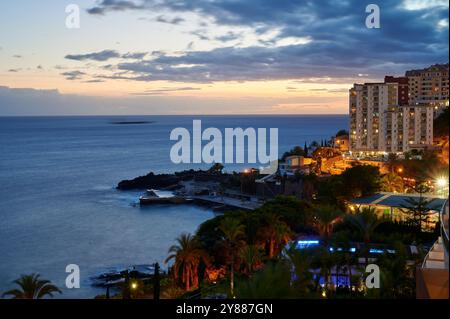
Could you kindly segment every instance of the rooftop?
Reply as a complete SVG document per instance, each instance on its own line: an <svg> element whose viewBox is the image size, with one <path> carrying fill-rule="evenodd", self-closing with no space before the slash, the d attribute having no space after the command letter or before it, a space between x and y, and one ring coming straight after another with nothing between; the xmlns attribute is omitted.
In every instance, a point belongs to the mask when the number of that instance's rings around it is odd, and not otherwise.
<svg viewBox="0 0 450 319"><path fill-rule="evenodd" d="M407 194L385 193L379 193L366 197L356 198L350 201L350 203L359 205L382 206L401 208L408 207L412 207L413 203L410 202L414 200L419 200L420 196L419 194ZM439 197L430 195L423 195L422 197L429 201L427 207L431 210L441 210L447 199Z"/></svg>
<svg viewBox="0 0 450 319"><path fill-rule="evenodd" d="M415 76L419 75L423 72L434 72L439 71L443 72L447 71L448 73L449 66L448 62L447 64L438 64L432 65L429 67L422 69L418 69L406 71L405 75L408 76Z"/></svg>

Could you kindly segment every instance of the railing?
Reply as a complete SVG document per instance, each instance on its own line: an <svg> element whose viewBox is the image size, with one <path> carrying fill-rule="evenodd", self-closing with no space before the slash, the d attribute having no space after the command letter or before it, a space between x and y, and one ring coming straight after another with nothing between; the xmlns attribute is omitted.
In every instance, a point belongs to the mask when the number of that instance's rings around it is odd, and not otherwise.
<svg viewBox="0 0 450 319"><path fill-rule="evenodd" d="M449 200L447 199L444 205L440 211L439 213L440 217L441 231L440 229L441 236L441 240L443 245L444 253L444 259L443 261L446 267L448 267L448 260L446 256L448 256L448 248L449 241L448 230L449 204ZM428 252L423 261L421 269L426 268L426 264L427 266L427 261L430 260L430 255L433 250L436 246L440 244L440 240L438 239L433 245Z"/></svg>
<svg viewBox="0 0 450 319"><path fill-rule="evenodd" d="M427 262L430 258L430 255L434 248L437 243L438 245L439 240L436 240L433 244L431 248L428 251L424 259L423 260L421 267L423 269L427 268Z"/></svg>
<svg viewBox="0 0 450 319"><path fill-rule="evenodd" d="M444 248L448 254L449 244L448 224L449 220L449 201L448 198L443 208L440 213L441 232L441 236L444 244Z"/></svg>

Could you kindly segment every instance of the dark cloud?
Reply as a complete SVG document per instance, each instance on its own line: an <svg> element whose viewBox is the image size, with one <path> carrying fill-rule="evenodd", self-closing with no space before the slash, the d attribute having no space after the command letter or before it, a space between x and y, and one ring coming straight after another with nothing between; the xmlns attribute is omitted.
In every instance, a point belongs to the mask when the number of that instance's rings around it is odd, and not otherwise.
<svg viewBox="0 0 450 319"><path fill-rule="evenodd" d="M165 79L179 81L195 81L206 82L218 80L302 79L306 77L325 77L352 78L361 72L371 77L381 76L387 73L401 74L405 69L421 67L436 63L448 62L448 27L438 28L438 22L448 18L448 3L433 2L410 11L405 7L404 1L394 0L386 0L379 3L381 14L381 29L367 29L365 25L366 13L365 8L368 3L358 0L257 0L253 1L243 0L170 0L162 1L148 0L139 2L102 0L94 9L104 14L110 11L137 10L148 10L152 12L169 11L173 13L193 12L211 18L218 25L252 27L258 36L275 29L280 31L274 39L260 40L260 47L215 49L210 51L190 52L179 57L161 56L151 61L119 64L119 69L133 71L137 80L148 80ZM311 37L311 43L272 48L277 41L291 37ZM203 41L213 39L208 28L191 32ZM234 40L238 35L231 33L214 39L224 42ZM196 64L190 68L172 68L173 64Z"/></svg>
<svg viewBox="0 0 450 319"><path fill-rule="evenodd" d="M12 73L16 73L21 71L21 69L9 69L8 72Z"/></svg>
<svg viewBox="0 0 450 319"><path fill-rule="evenodd" d="M147 52L137 52L133 53L127 53L121 56L122 58L127 59L134 59L139 60L144 58L147 54Z"/></svg>
<svg viewBox="0 0 450 319"><path fill-rule="evenodd" d="M145 6L137 4L136 3L132 1L118 0L102 0L98 6L88 9L87 12L94 15L102 15L107 12L110 11L123 11L133 9L140 9L145 8Z"/></svg>
<svg viewBox="0 0 450 319"><path fill-rule="evenodd" d="M227 42L241 39L241 35L237 33L231 31L226 34L221 36L214 37L216 38L214 39L222 42Z"/></svg>
<svg viewBox="0 0 450 319"><path fill-rule="evenodd" d="M83 61L87 60L100 61L106 61L113 58L118 58L121 56L117 51L111 50L103 50L103 51L85 54L78 54L66 55L65 58L70 60Z"/></svg>
<svg viewBox="0 0 450 319"><path fill-rule="evenodd" d="M78 80L82 79L85 74L86 76L86 73L79 71L67 71L69 72L64 72L60 74L67 78L67 80Z"/></svg>
<svg viewBox="0 0 450 319"><path fill-rule="evenodd" d="M186 20L180 17L168 18L167 18L163 15L159 15L156 19L157 22L171 24L177 25L185 21Z"/></svg>
<svg viewBox="0 0 450 319"><path fill-rule="evenodd" d="M76 54L66 55L65 58L70 60L83 61L90 60L99 62L103 62L111 59L118 58L135 60L139 60L144 58L148 54L145 52L130 52L122 55L118 52L114 50L104 50L100 52L89 53L85 54Z"/></svg>
<svg viewBox="0 0 450 319"><path fill-rule="evenodd" d="M20 59L24 57L21 55L15 54L17 55L13 55L13 59L14 58Z"/></svg>
<svg viewBox="0 0 450 319"><path fill-rule="evenodd" d="M194 30L196 31L192 31L191 34L197 37L201 40L205 41L209 41L210 39L206 30Z"/></svg>
<svg viewBox="0 0 450 319"><path fill-rule="evenodd" d="M189 51L193 50L194 49L194 45L195 45L194 41L190 41L192 42L188 43L186 50Z"/></svg>
<svg viewBox="0 0 450 319"><path fill-rule="evenodd" d="M290 79L295 80L324 78L335 78L356 79L363 69L367 73L367 77L381 77L385 74L401 74L407 69L420 66L426 66L430 64L430 56L420 50L410 51L395 51L373 50L365 52L359 56L355 56L355 46L349 46L344 43L339 44L324 42L318 42L313 44L284 46L280 47L252 47L242 48L228 47L205 51L186 52L180 56L161 55L152 59L134 62L119 63L116 69L128 72L130 76L126 78L141 81L152 81L163 80L183 82L245 81L260 80L277 80ZM436 52L432 62L444 62L448 59L444 52ZM422 45L416 43L417 48ZM362 48L359 52L363 52Z"/></svg>

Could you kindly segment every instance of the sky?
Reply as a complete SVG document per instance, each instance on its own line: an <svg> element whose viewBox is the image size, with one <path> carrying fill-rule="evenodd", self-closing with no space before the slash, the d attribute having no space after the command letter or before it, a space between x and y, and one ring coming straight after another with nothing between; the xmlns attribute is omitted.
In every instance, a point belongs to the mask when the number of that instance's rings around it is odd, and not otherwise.
<svg viewBox="0 0 450 319"><path fill-rule="evenodd" d="M386 75L403 75L406 70L448 62L448 2L443 0L202 0L39 0L1 0L0 5L0 115L103 115L145 114L346 114L348 110L348 90L355 83L379 81ZM380 28L366 28L366 5L376 3L380 9ZM80 28L71 29L66 27L66 8L70 3L80 7Z"/></svg>

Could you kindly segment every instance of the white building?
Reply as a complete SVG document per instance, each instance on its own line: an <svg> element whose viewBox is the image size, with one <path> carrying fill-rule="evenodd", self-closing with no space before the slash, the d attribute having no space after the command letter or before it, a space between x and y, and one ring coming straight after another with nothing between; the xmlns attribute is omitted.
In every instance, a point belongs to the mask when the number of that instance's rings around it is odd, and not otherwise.
<svg viewBox="0 0 450 319"><path fill-rule="evenodd" d="M378 155L390 153L400 153L408 151L412 149L423 148L432 145L433 141L433 107L429 105L400 106L398 102L398 83L368 83L364 84L355 84L350 91L349 105L350 117L350 151L355 155L359 154L364 155Z"/></svg>

